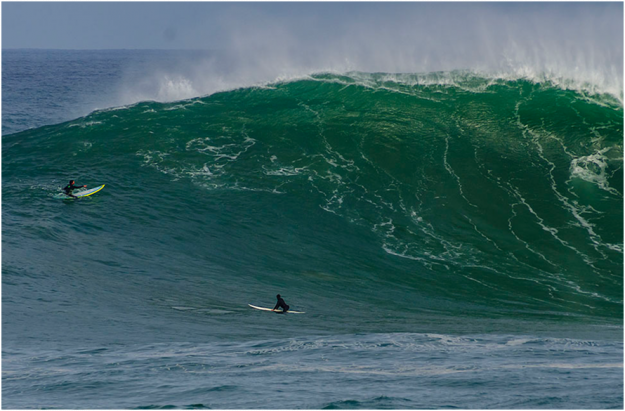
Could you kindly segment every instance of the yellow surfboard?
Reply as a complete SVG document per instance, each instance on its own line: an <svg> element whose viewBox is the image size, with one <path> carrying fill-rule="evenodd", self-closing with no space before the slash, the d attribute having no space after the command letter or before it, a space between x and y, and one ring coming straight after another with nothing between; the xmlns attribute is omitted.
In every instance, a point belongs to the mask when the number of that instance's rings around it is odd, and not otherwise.
<svg viewBox="0 0 625 411"><path fill-rule="evenodd" d="M86 197L96 193L103 189L105 185L103 183L103 185L90 189L74 192L73 195L79 198L84 197ZM74 197L67 196L66 194L61 193L54 196L55 199L73 199Z"/></svg>

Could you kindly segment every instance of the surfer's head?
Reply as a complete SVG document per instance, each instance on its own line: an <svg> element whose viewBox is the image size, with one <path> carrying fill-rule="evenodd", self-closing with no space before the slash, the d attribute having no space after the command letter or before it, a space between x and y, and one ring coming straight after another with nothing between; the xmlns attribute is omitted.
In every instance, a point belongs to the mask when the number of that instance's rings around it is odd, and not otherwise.
<svg viewBox="0 0 625 411"><path fill-rule="evenodd" d="M280 294L277 294L277 298L280 298Z"/></svg>
<svg viewBox="0 0 625 411"><path fill-rule="evenodd" d="M70 180L69 183L69 184L73 184L76 182L74 180Z"/></svg>

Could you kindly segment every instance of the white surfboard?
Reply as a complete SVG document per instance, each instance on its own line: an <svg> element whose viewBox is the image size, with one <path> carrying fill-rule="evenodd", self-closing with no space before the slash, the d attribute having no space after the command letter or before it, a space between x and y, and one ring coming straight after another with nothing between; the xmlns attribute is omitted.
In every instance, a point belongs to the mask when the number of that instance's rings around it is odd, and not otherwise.
<svg viewBox="0 0 625 411"><path fill-rule="evenodd" d="M258 310L264 311L268 311L283 314L281 313L285 313L282 310L275 310L268 308L260 307L249 304L248 304L250 307ZM290 310L286 312L288 314L292 313L295 314L302 314L306 312L292 311Z"/></svg>

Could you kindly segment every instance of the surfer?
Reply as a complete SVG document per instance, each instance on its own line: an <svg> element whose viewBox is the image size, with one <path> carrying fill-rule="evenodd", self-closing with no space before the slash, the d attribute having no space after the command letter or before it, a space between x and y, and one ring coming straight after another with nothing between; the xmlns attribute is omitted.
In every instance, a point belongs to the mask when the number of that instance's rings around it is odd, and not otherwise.
<svg viewBox="0 0 625 411"><path fill-rule="evenodd" d="M284 299L281 298L280 294L278 294L277 297L277 303L274 308L273 310L277 310L280 306L285 314L286 313L290 307L285 303Z"/></svg>
<svg viewBox="0 0 625 411"><path fill-rule="evenodd" d="M74 180L70 180L68 185L63 188L63 190L67 196L69 196L75 198L79 198L72 194L73 190L77 188L85 188L88 186L84 185L82 187L75 185L75 181Z"/></svg>

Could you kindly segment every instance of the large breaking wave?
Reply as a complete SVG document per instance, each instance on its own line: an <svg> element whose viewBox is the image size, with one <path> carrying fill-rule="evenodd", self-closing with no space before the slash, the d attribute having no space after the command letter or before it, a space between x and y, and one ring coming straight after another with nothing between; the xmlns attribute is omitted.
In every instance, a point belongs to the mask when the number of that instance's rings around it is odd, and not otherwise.
<svg viewBox="0 0 625 411"><path fill-rule="evenodd" d="M219 268L217 277L243 283L249 275L262 284L280 284L322 299L337 293L337 298L379 305L381 296L396 295L395 307L456 315L557 316L622 317L623 226L622 165L623 108L613 95L587 92L550 81L530 81L457 72L422 75L322 74L171 103L144 102L122 108L99 111L74 121L6 136L3 151L5 238L17 235L60 242L87 234L82 227L69 228L50 215L49 195L69 177L108 185L97 200L115 209L106 225L97 225L108 238L120 237L122 249L127 231L145 233L132 241L128 266L138 270L154 247L164 247L172 253L161 264L177 264L176 252L185 254L198 268L207 263ZM19 208L32 202L43 211L33 218L44 228L25 232ZM177 276L212 276L196 267ZM96 216L83 215L87 223ZM12 256L4 259L10 268ZM229 299L227 291L218 298Z"/></svg>

